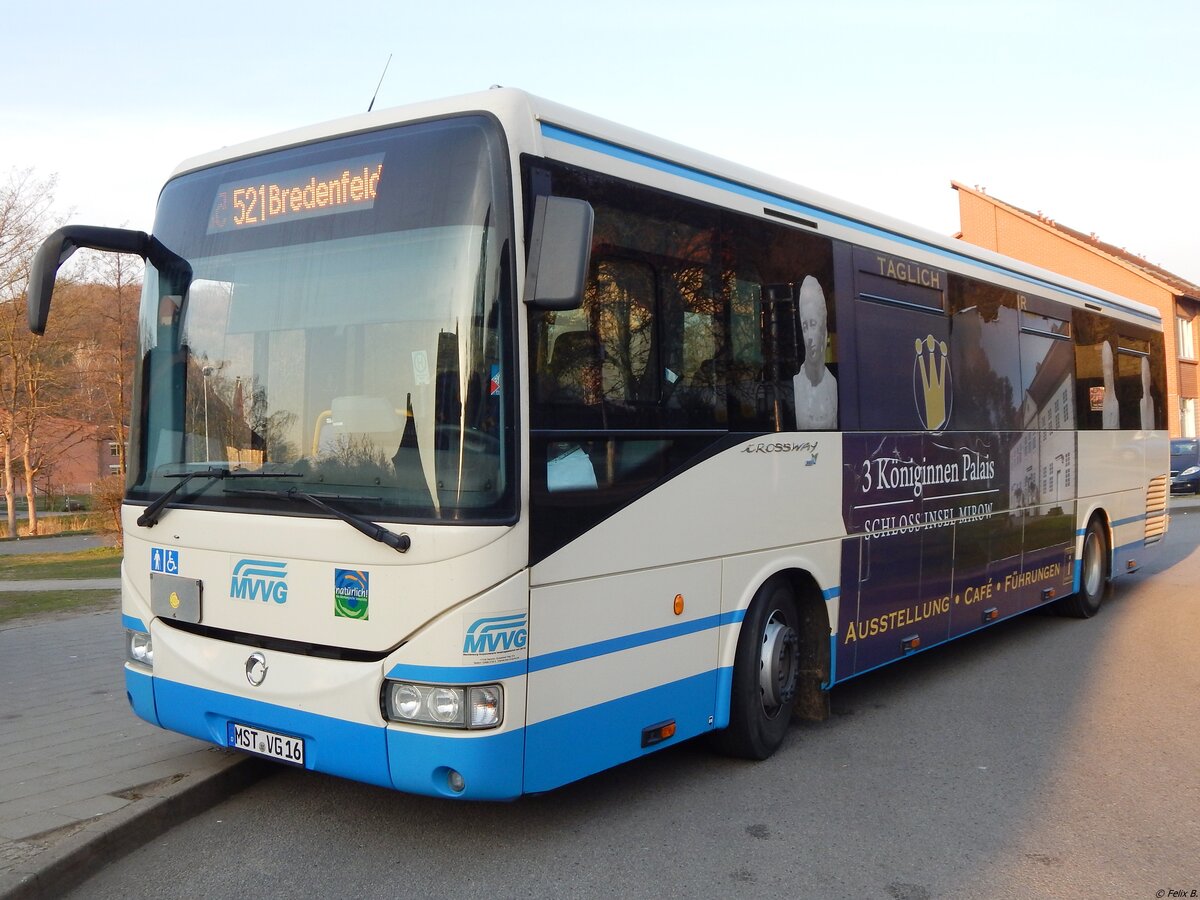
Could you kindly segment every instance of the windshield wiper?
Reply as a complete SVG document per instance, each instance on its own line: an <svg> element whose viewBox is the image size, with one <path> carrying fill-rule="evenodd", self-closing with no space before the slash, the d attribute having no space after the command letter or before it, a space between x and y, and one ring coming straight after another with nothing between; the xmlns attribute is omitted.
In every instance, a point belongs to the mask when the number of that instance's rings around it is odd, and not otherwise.
<svg viewBox="0 0 1200 900"><path fill-rule="evenodd" d="M204 477L208 479L204 486L214 481L227 478L279 478L300 477L300 473L288 473L232 470L227 467L211 466L191 472L163 474L163 477L181 479L177 483L153 501L136 520L137 525L150 528L157 524L161 511L172 498L181 491L186 484L195 478Z"/></svg>
<svg viewBox="0 0 1200 900"><path fill-rule="evenodd" d="M317 496L293 487L288 489L276 491L253 489L242 489L225 492L229 495L248 496L267 496L292 502L302 500L341 520L370 538L384 544L401 553L407 552L411 545L411 538L406 533L397 534L364 518L345 512L325 502ZM329 495L329 499L349 499L360 501L371 499L362 497L343 497L339 495Z"/></svg>

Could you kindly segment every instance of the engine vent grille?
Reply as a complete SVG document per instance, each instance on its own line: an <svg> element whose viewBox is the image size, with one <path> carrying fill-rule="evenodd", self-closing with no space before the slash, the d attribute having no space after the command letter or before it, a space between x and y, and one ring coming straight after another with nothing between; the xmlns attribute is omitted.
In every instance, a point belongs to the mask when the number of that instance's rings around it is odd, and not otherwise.
<svg viewBox="0 0 1200 900"><path fill-rule="evenodd" d="M1146 514L1145 543L1147 545L1160 541L1165 533L1167 526L1167 476L1158 476L1151 480L1147 491Z"/></svg>

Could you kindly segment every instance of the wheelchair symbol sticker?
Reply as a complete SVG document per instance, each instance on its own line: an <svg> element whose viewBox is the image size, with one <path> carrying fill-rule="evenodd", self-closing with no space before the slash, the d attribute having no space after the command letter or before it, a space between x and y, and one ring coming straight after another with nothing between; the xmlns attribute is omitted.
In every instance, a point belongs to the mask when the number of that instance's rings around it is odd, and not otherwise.
<svg viewBox="0 0 1200 900"><path fill-rule="evenodd" d="M419 385L428 385L431 381L431 376L427 352L423 350L412 351L413 371L415 383Z"/></svg>
<svg viewBox="0 0 1200 900"><path fill-rule="evenodd" d="M179 571L179 551L157 547L151 547L151 572L158 572L168 574L177 575Z"/></svg>

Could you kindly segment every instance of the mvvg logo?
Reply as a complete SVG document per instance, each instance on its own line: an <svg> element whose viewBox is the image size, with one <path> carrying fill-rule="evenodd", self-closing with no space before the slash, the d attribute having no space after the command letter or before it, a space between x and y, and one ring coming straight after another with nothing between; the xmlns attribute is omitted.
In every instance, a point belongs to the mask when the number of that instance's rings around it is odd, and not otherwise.
<svg viewBox="0 0 1200 900"><path fill-rule="evenodd" d="M251 559L241 559L234 566L231 579L230 594L235 599L268 601L273 600L280 605L287 602L287 563L280 561L270 561Z"/></svg>
<svg viewBox="0 0 1200 900"><path fill-rule="evenodd" d="M528 640L527 615L523 611L494 617L478 619L469 626L465 635L463 650L464 655L494 654L507 651L525 649Z"/></svg>

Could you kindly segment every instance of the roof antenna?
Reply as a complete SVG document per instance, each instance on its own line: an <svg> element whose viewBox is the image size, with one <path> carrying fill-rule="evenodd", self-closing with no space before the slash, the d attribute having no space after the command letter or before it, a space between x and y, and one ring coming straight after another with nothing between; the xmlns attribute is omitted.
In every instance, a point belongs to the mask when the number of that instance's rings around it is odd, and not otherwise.
<svg viewBox="0 0 1200 900"><path fill-rule="evenodd" d="M375 92L372 97L367 111L368 113L372 111L374 103L377 97L379 89L385 76L392 57L390 52L377 86Z"/></svg>

